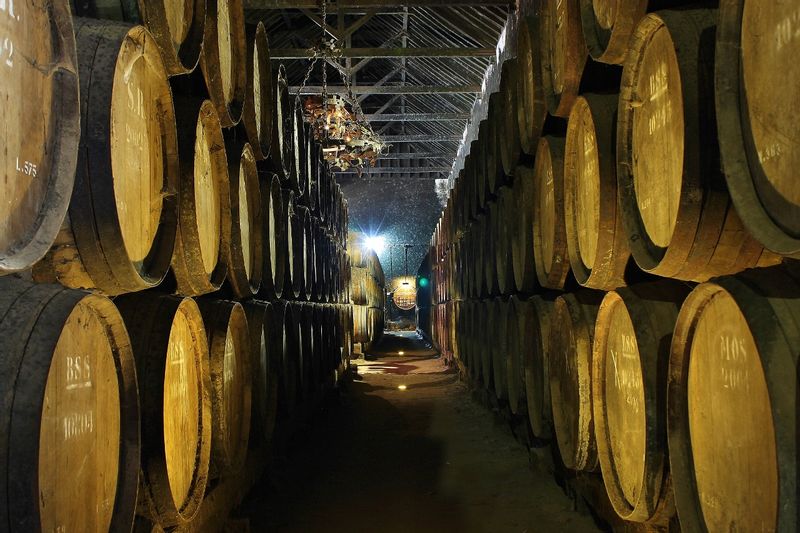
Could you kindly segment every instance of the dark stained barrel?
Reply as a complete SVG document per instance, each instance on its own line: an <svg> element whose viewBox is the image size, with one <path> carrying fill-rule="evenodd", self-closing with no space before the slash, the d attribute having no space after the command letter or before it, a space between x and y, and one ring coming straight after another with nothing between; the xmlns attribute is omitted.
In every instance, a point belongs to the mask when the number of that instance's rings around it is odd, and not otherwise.
<svg viewBox="0 0 800 533"><path fill-rule="evenodd" d="M280 351L276 344L275 323L276 317L271 303L255 300L250 300L242 304L246 314L249 331L250 345L250 361L252 398L251 405L251 418L249 444L251 449L265 450L271 443L277 417L278 390Z"/></svg>
<svg viewBox="0 0 800 533"><path fill-rule="evenodd" d="M137 497L140 444L139 431L139 405L133 352L122 318L112 302L104 297L53 285L35 285L10 277L0 279L0 357L4 370L0 381L0 529L7 531L111 531L131 529Z"/></svg>
<svg viewBox="0 0 800 533"><path fill-rule="evenodd" d="M536 269L534 251L534 239L535 207L537 199L534 194L534 171L530 167L521 165L516 169L512 193L513 202L510 207L515 214L516 219L514 223L516 229L513 235L512 246L512 256L515 284L519 291L525 293L531 293L537 288Z"/></svg>
<svg viewBox="0 0 800 533"><path fill-rule="evenodd" d="M260 179L262 219L263 225L262 237L263 271L259 297L268 300L274 300L280 298L283 292L285 259L284 254L283 242L286 236L285 219L283 212L283 201L279 178L271 172L261 173Z"/></svg>
<svg viewBox="0 0 800 533"><path fill-rule="evenodd" d="M285 67L281 64L277 69L273 78L273 106L272 129L270 153L270 160L272 167L283 183L287 181L292 170L293 159L292 150L292 108L294 101L289 95Z"/></svg>
<svg viewBox="0 0 800 533"><path fill-rule="evenodd" d="M554 309L553 300L548 297L534 296L522 308L522 313L518 314L520 331L523 332L523 362L524 372L525 394L530 425L533 436L540 441L546 441L552 438L553 426L549 374L550 356L550 340L551 322ZM559 356L555 354L556 361Z"/></svg>

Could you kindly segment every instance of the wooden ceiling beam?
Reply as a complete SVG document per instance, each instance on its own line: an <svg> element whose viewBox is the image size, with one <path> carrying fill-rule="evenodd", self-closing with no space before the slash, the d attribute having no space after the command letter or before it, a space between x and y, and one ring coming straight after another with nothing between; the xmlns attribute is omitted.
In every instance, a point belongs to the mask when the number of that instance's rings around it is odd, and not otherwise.
<svg viewBox="0 0 800 533"><path fill-rule="evenodd" d="M338 0L338 2L328 2L331 9L340 8L374 8L397 7L435 7L458 6L508 6L513 5L513 0L392 0ZM320 4L317 0L245 0L245 9L284 9L319 8Z"/></svg>
<svg viewBox="0 0 800 533"><path fill-rule="evenodd" d="M494 57L496 53L496 48L462 48L458 47L438 48L387 48L377 47L375 48L345 48L341 50L341 57L348 58L413 58L417 57L432 58L448 58L469 57L473 58L488 57ZM315 51L311 49L274 48L270 50L270 56L274 60L309 59L314 57Z"/></svg>

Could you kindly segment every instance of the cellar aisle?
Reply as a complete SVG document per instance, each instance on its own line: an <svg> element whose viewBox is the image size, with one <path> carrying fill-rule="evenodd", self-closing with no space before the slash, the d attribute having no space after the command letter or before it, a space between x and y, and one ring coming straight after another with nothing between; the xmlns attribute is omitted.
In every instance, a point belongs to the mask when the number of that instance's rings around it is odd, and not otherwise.
<svg viewBox="0 0 800 533"><path fill-rule="evenodd" d="M579 514L549 475L535 473L529 466L527 452L511 433L471 399L467 389L414 334L387 335L376 351L382 355L378 361L357 360L360 376L342 392L341 400L309 424L305 433L293 442L291 455L272 469L268 480L255 489L242 508L249 515L251 531L356 532L405 532L414 531L465 532L585 532L597 530L590 517Z"/></svg>

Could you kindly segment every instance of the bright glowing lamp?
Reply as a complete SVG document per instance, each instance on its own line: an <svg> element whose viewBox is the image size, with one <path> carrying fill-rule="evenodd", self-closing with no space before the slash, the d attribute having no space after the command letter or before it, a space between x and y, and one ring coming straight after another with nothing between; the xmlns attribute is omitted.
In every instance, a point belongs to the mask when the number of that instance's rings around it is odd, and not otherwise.
<svg viewBox="0 0 800 533"><path fill-rule="evenodd" d="M379 235L375 235L377 236L366 237L365 241L365 245L376 253L379 254L383 252L386 246L384 237Z"/></svg>

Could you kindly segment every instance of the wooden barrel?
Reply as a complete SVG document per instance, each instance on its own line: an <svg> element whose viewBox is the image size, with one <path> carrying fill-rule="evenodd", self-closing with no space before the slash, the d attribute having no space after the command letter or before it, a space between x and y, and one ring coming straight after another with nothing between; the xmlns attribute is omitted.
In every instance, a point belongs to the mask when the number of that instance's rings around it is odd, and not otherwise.
<svg viewBox="0 0 800 533"><path fill-rule="evenodd" d="M251 343L245 311L239 303L220 300L201 299L198 303L206 326L209 350L210 390L212 409L212 434L210 472L211 477L225 477L237 474L245 464L250 428L252 392L251 375Z"/></svg>
<svg viewBox="0 0 800 533"><path fill-rule="evenodd" d="M306 209L295 204L294 208L289 220L292 228L290 245L291 250L292 262L291 266L292 272L291 276L292 280L292 293L295 298L300 298L305 296L306 281L306 270L307 266L305 241Z"/></svg>
<svg viewBox="0 0 800 533"><path fill-rule="evenodd" d="M535 2L527 16L520 19L517 36L518 77L518 95L517 118L521 147L524 152L531 155L536 153L538 142L547 114L547 105L545 100L542 74L540 22L541 18L541 2Z"/></svg>
<svg viewBox="0 0 800 533"><path fill-rule="evenodd" d="M507 295L517 292L513 265L512 246L513 234L516 228L515 223L515 207L512 189L504 186L498 189L497 208L497 217L494 230L495 248L494 261L499 293Z"/></svg>
<svg viewBox="0 0 800 533"><path fill-rule="evenodd" d="M149 516L163 527L185 525L195 516L202 502L207 483L212 437L211 383L209 369L208 343L200 310L193 299L143 293L115 298L130 336L136 363L142 419L148 422L141 424L141 479L137 512Z"/></svg>
<svg viewBox="0 0 800 533"><path fill-rule="evenodd" d="M288 143L290 150L289 154L290 160L285 186L295 192L296 199L299 203L305 191L303 187L304 183L303 178L305 167L304 152L305 154L304 134L302 114L302 105L299 104L296 96L289 97L289 105L285 112L285 121L284 128L286 129L284 142Z"/></svg>
<svg viewBox="0 0 800 533"><path fill-rule="evenodd" d="M490 326L487 335L487 350L491 358L491 372L493 389L497 399L505 402L508 398L508 390L506 370L507 348L507 324L509 317L509 303L501 296L490 301L489 307L490 311L488 318Z"/></svg>
<svg viewBox="0 0 800 533"><path fill-rule="evenodd" d="M496 254L498 249L503 244L497 241L498 228L502 220L499 204L494 201L488 204L488 211L486 220L484 250L483 262L484 266L484 279L487 295L492 296L500 294L497 267Z"/></svg>
<svg viewBox="0 0 800 533"><path fill-rule="evenodd" d="M567 244L571 268L578 282L585 287L608 290L624 285L624 272L630 253L617 202L617 184L615 150L615 122L617 111L617 95L603 95L587 94L578 97L569 118L564 155L564 201Z"/></svg>
<svg viewBox="0 0 800 533"><path fill-rule="evenodd" d="M479 123L476 150L474 154L475 171L477 180L477 196L479 209L488 209L488 204L492 197L489 187L489 182L488 175L486 170L487 166L486 161L488 148L489 130L489 119L484 119Z"/></svg>
<svg viewBox="0 0 800 533"><path fill-rule="evenodd" d="M242 122L254 155L257 160L262 160L270 156L270 151L272 131L274 88L271 65L268 39L263 22L259 22L253 34L249 36L247 48L247 72L245 97L242 112Z"/></svg>
<svg viewBox="0 0 800 533"><path fill-rule="evenodd" d="M580 14L584 39L591 57L596 61L609 64L622 64L625 59L630 39L638 22L645 16L648 8L648 0L636 0L628 2L620 2L616 0L580 0Z"/></svg>
<svg viewBox="0 0 800 533"><path fill-rule="evenodd" d="M595 321L602 295L599 291L583 291L564 295L557 298L550 322L548 361L548 371L554 430L561 458L567 468L580 471L596 471L598 461L592 407L592 388L591 373L593 361L592 346L595 333Z"/></svg>
<svg viewBox="0 0 800 533"><path fill-rule="evenodd" d="M178 226L171 264L179 294L190 296L205 294L219 289L228 272L228 258L226 253L231 237L231 202L228 183L229 179L224 139L216 110L210 100L180 99L176 103L176 113L179 136L179 153L182 159L179 191Z"/></svg>
<svg viewBox="0 0 800 533"><path fill-rule="evenodd" d="M502 107L504 103L502 93L496 92L490 95L488 104L485 136L479 139L484 143L484 159L487 188L490 194L489 198L493 197L496 193L500 186L504 184L506 180L503 169L499 145L501 131L504 119L502 111ZM504 136L508 134L507 132L502 132Z"/></svg>
<svg viewBox="0 0 800 533"><path fill-rule="evenodd" d="M282 260L283 264L283 283L282 298L289 299L296 297L294 288L295 264L296 261L294 256L297 244L296 223L293 223L294 215L294 192L286 189L281 189L282 200L281 209L281 214L282 226L284 229L282 237L279 244L281 252L279 256Z"/></svg>
<svg viewBox="0 0 800 533"><path fill-rule="evenodd" d="M228 281L236 298L247 298L257 294L262 281L264 265L263 249L264 241L263 232L264 228L262 199L255 159L250 144L246 143L242 146L231 143L228 148L228 156L230 203L231 237L226 249L228 269Z"/></svg>
<svg viewBox="0 0 800 533"><path fill-rule="evenodd" d="M507 400L510 409L513 414L523 413L526 405L525 390L524 355L530 344L530 340L527 336L529 330L520 329L528 323L525 315L531 313L530 302L513 295L509 300L506 327L505 331L506 355L505 367L506 377Z"/></svg>
<svg viewBox="0 0 800 533"><path fill-rule="evenodd" d="M291 303L280 300L272 303L275 320L275 326L274 330L276 351L279 355L279 388L278 401L279 409L285 416L290 416L295 412L298 398L299 362L298 356L300 339L298 317L294 315Z"/></svg>
<svg viewBox="0 0 800 533"><path fill-rule="evenodd" d="M0 167L5 177L0 191L4 199L0 215L0 274L27 269L43 257L54 240L64 219L73 187L80 134L80 110L75 37L68 2L61 0L52 3L49 10L42 10L32 1L4 2L0 12L3 22L3 44L0 48L0 63L3 73L0 77L0 99L3 103L3 120L6 125L0 134ZM58 65L53 70L41 69L38 65Z"/></svg>
<svg viewBox="0 0 800 533"><path fill-rule="evenodd" d="M519 77L517 59L505 60L502 66L500 86L499 88L500 102L495 110L498 135L497 149L498 149L503 171L506 176L513 176L522 152L517 117L518 107L520 102L518 96Z"/></svg>
<svg viewBox="0 0 800 533"><path fill-rule="evenodd" d="M668 281L618 289L607 294L600 307L595 328L592 377L593 409L598 455L608 496L617 514L625 520L639 522L666 522L674 513L671 484L668 468L666 402L666 376L664 371L669 361L669 348L678 311L689 290L685 284Z"/></svg>
<svg viewBox="0 0 800 533"><path fill-rule="evenodd" d="M258 293L259 297L270 301L280 298L283 292L285 259L282 244L285 234L285 218L283 214L283 201L279 178L273 172L265 172L260 175L262 222L262 234L263 272L261 278L261 285Z"/></svg>
<svg viewBox="0 0 800 533"><path fill-rule="evenodd" d="M536 268L534 258L533 243L534 206L536 200L534 195L533 182L534 178L533 171L529 166L520 165L515 172L512 194L513 202L511 208L517 220L512 223L516 226L512 242L512 256L515 284L519 291L525 293L532 293L537 289Z"/></svg>
<svg viewBox="0 0 800 533"><path fill-rule="evenodd" d="M553 425L549 378L549 351L551 320L554 308L553 300L548 297L535 296L522 305L518 314L520 331L522 335L523 365L526 402L531 431L535 439L543 442L552 438Z"/></svg>
<svg viewBox="0 0 800 533"><path fill-rule="evenodd" d="M540 50L543 94L550 114L565 118L569 117L572 106L578 94L581 78L588 54L582 31L580 7L580 0L545 1L541 7L540 32Z"/></svg>
<svg viewBox="0 0 800 533"><path fill-rule="evenodd" d="M320 369L318 363L315 359L316 354L314 341L316 336L314 318L315 320L314 311L315 304L306 302L298 305L301 315L302 341L302 388L304 398L311 399L317 391L318 382Z"/></svg>
<svg viewBox="0 0 800 533"><path fill-rule="evenodd" d="M281 179L282 183L289 179L289 175L292 171L291 166L293 162L292 147L292 101L289 94L285 68L283 64L280 64L273 79L273 106L272 129L270 153L270 161L273 169Z"/></svg>
<svg viewBox="0 0 800 533"><path fill-rule="evenodd" d="M533 254L538 282L544 287L559 290L563 289L570 266L567 244L564 198L564 168L565 138L556 136L545 136L540 139L536 157L535 169L531 186L533 198L532 212L533 226Z"/></svg>
<svg viewBox="0 0 800 533"><path fill-rule="evenodd" d="M489 341L490 335L482 334L478 334L476 337L478 341L478 355L480 359L480 367L481 383L486 391L494 391L494 380L492 372L492 365L493 359ZM482 317L483 321L476 320L477 323L482 323L484 328L489 324L495 324L495 301L485 299L479 301L479 308L477 316Z"/></svg>
<svg viewBox="0 0 800 533"><path fill-rule="evenodd" d="M133 355L126 330L118 311L106 297L65 289L55 285L33 285L15 278L1 278L0 283L0 360L4 369L0 384L0 529L7 531L103 531L130 530L135 510L139 467L139 407Z"/></svg>
<svg viewBox="0 0 800 533"><path fill-rule="evenodd" d="M148 31L142 27L103 21L76 19L76 35L80 70L82 135L75 184L70 205L71 231L83 266L91 279L92 287L108 294L138 291L158 284L167 272L173 249L177 224L178 158L175 118L171 93L161 58ZM60 256L62 250L53 250L56 266L79 259ZM80 282L59 273L58 280L68 286L80 286Z"/></svg>
<svg viewBox="0 0 800 533"><path fill-rule="evenodd" d="M732 273L758 265L762 255L762 247L745 229L732 205L719 169L713 101L713 78L710 70L714 53L713 42L706 43L705 35L714 28L716 11L711 10L660 11L646 16L637 27L623 73L618 130L620 205L634 258L642 270L662 276L702 282L714 276ZM698 73L698 60L703 67Z"/></svg>
<svg viewBox="0 0 800 533"><path fill-rule="evenodd" d="M223 127L232 127L240 121L247 88L247 68L244 64L247 59L247 44L245 32L244 12L242 0L208 0L206 4L206 13L202 52L200 63L209 94L217 110Z"/></svg>
<svg viewBox="0 0 800 533"><path fill-rule="evenodd" d="M138 9L138 19L152 34L160 51L168 75L172 76L189 73L194 70L198 63L204 36L206 11L206 2L201 0L183 0L178 2L141 0L136 2Z"/></svg>
<svg viewBox="0 0 800 533"><path fill-rule="evenodd" d="M800 97L796 60L800 45L797 36L797 10L792 3L777 3L766 6L750 0L721 2L718 15L715 66L716 109L722 165L733 202L747 229L769 249L780 254L800 258L800 189L795 170L800 164L800 152L797 148L795 122L797 103ZM782 87L779 98L774 93L777 86Z"/></svg>
<svg viewBox="0 0 800 533"><path fill-rule="evenodd" d="M257 300L250 300L243 303L249 329L250 347L249 365L251 373L251 417L249 443L250 448L263 452L271 444L277 416L278 390L280 349L276 345L274 332L276 317L271 303Z"/></svg>
<svg viewBox="0 0 800 533"><path fill-rule="evenodd" d="M798 346L800 342L797 326L800 321L800 277L790 278L779 268L753 270L700 285L687 298L678 317L672 342L668 391L668 442L676 505L682 528L688 531L791 531L797 528L798 507L797 442Z"/></svg>
<svg viewBox="0 0 800 533"><path fill-rule="evenodd" d="M303 251L305 260L304 269L304 278L305 282L304 287L303 294L306 300L311 300L313 296L314 292L315 264L315 252L313 228L313 218L308 207L303 207L302 211L304 238L304 242Z"/></svg>

